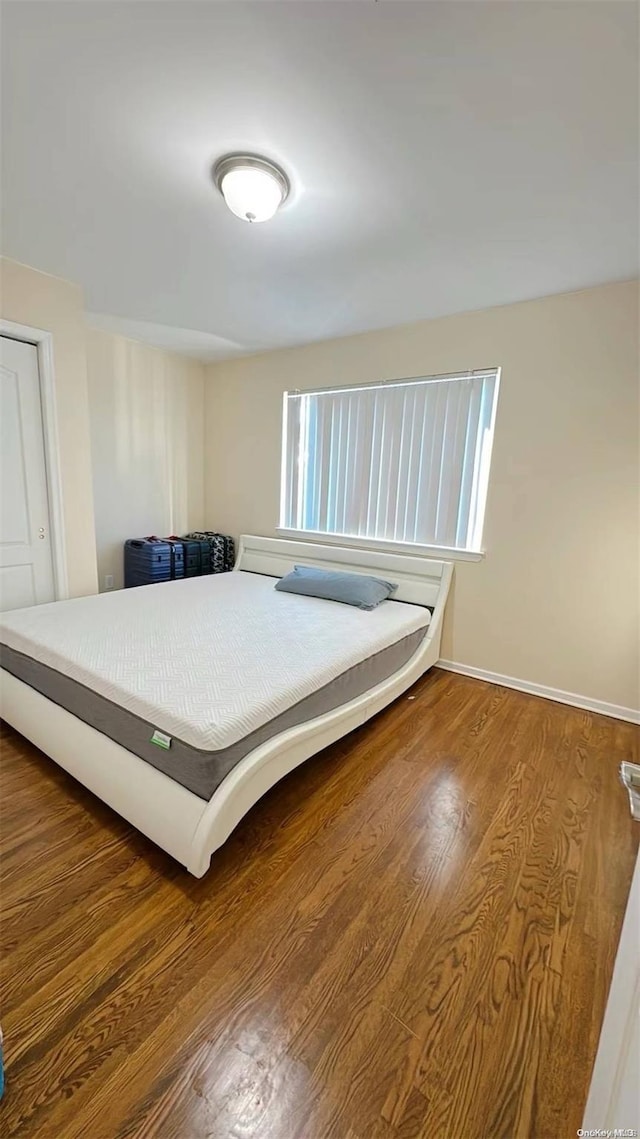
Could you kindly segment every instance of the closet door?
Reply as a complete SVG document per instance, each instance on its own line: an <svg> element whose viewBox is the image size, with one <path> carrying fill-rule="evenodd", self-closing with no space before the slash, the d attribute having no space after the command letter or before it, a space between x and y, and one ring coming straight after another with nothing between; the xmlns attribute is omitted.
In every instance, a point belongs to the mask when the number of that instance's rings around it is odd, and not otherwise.
<svg viewBox="0 0 640 1139"><path fill-rule="evenodd" d="M53 601L55 596L41 401L37 351L36 346L2 336L0 340L0 611Z"/></svg>

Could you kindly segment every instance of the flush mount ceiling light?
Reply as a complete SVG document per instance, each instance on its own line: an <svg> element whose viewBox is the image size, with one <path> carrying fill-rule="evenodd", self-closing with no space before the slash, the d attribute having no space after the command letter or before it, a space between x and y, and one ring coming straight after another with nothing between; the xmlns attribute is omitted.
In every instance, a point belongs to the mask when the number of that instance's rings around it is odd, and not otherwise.
<svg viewBox="0 0 640 1139"><path fill-rule="evenodd" d="M213 178L229 209L238 217L251 223L263 222L271 218L288 196L290 187L288 179L282 170L272 162L259 156L243 154L230 154L218 160L213 168Z"/></svg>

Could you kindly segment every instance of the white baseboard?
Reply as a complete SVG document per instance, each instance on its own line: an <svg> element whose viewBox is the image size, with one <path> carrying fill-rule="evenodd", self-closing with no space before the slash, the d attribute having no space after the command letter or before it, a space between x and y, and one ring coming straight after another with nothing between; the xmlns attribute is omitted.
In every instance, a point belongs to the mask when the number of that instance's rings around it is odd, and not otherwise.
<svg viewBox="0 0 640 1139"><path fill-rule="evenodd" d="M440 659L437 663L437 667L487 682L521 691L533 695L640 725L640 710L624 707L531 682L495 673L456 662Z"/></svg>

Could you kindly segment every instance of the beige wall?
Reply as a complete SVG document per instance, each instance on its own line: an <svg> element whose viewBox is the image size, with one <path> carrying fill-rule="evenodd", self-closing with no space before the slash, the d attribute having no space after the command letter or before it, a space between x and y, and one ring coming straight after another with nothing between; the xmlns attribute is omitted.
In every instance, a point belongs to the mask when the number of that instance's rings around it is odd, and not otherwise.
<svg viewBox="0 0 640 1139"><path fill-rule="evenodd" d="M60 448L60 464L69 591L71 596L94 593L97 586L93 507L84 315L82 291L76 286L3 258L0 263L2 292L0 312L5 320L52 332L56 390L56 407Z"/></svg>
<svg viewBox="0 0 640 1139"><path fill-rule="evenodd" d="M105 574L113 574L115 587L122 586L122 542L128 537L154 532L165 534L203 525L203 435L204 367L200 363L107 333L95 331L86 327L82 291L75 285L3 258L1 262L2 301L0 311L3 319L52 332L68 578L70 596L92 593L104 585Z"/></svg>
<svg viewBox="0 0 640 1139"><path fill-rule="evenodd" d="M430 321L208 366L205 510L208 525L237 535L243 531L273 536L278 520L282 392L287 389L430 374L502 365L502 379L485 534L486 559L480 563L459 562L446 623L442 656L452 661L629 708L638 708L638 292L636 283L620 283L541 300Z"/></svg>
<svg viewBox="0 0 640 1139"><path fill-rule="evenodd" d="M87 340L96 535L100 590L104 589L105 574L113 574L116 589L123 584L123 543L126 538L155 534L181 533L203 525L203 436L204 367L201 363L105 332L88 329Z"/></svg>

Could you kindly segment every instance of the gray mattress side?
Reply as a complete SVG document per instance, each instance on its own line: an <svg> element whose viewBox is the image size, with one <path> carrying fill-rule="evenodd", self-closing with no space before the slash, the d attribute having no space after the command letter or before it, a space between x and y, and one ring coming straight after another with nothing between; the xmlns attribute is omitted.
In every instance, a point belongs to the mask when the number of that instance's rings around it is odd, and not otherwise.
<svg viewBox="0 0 640 1139"><path fill-rule="evenodd" d="M125 709L77 681L21 652L0 643L0 665L5 670L78 718L102 733L205 800L209 799L234 766L251 751L278 734L330 711L354 699L395 673L409 661L428 632L428 628L421 628L347 670L330 682L230 746L214 751L200 750L172 736L170 746L165 749L150 741L158 726Z"/></svg>

